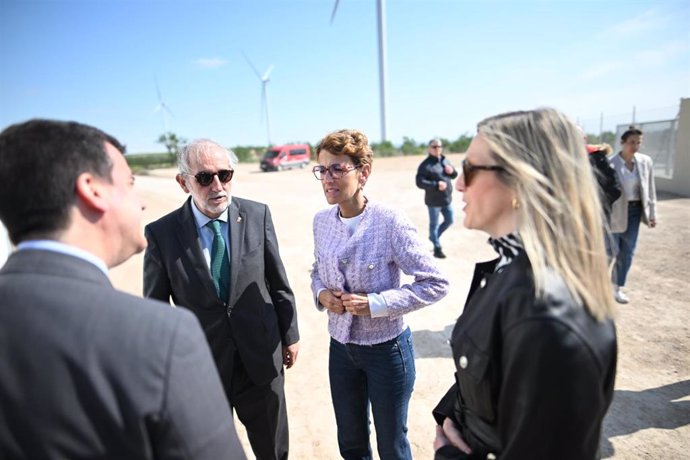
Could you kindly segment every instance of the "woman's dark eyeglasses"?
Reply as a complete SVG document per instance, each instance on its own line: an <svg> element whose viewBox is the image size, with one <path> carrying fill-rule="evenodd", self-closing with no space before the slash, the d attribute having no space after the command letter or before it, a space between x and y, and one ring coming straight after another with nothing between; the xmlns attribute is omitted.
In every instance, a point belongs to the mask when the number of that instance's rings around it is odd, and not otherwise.
<svg viewBox="0 0 690 460"><path fill-rule="evenodd" d="M193 176L201 186L208 186L213 182L214 176L218 176L220 182L224 184L228 182L232 179L235 170L231 170L223 169L225 170L220 170L214 173L202 171L194 175Z"/></svg>
<svg viewBox="0 0 690 460"><path fill-rule="evenodd" d="M317 180L325 180L327 172L334 179L339 179L353 170L358 169L361 165L349 167L338 164L333 164L332 166L326 167L319 165L313 167L312 171L314 175Z"/></svg>
<svg viewBox="0 0 690 460"><path fill-rule="evenodd" d="M471 164L468 160L464 159L462 163L463 178L465 186L469 186L477 172L482 170L493 171L505 171L504 167L497 165L477 165Z"/></svg>

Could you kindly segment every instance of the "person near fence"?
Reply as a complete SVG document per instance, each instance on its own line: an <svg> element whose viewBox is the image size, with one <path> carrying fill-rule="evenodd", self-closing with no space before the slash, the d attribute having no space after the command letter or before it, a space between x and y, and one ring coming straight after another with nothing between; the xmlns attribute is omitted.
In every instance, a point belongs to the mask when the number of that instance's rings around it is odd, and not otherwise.
<svg viewBox="0 0 690 460"><path fill-rule="evenodd" d="M451 348L456 371L454 384L433 411L436 424L435 459L596 459L603 419L613 397L617 350L615 330L612 318L614 305L607 267L599 196L582 138L573 123L553 108L501 114L481 121L470 145L456 186L463 194L465 227L489 233L489 242L499 255L495 260L477 264L466 304L451 333Z"/></svg>
<svg viewBox="0 0 690 460"><path fill-rule="evenodd" d="M613 203L611 215L612 249L615 258L615 262L612 278L615 299L618 303L625 304L629 303L629 298L623 291L632 262L637 243L641 221L651 229L657 226L656 206L656 191L653 162L649 156L639 152L643 139L643 132L631 125L623 134L621 138L622 150L611 159L611 164L617 175L622 187L622 193L619 199Z"/></svg>
<svg viewBox="0 0 690 460"><path fill-rule="evenodd" d="M329 355L329 379L337 426L337 434L340 453L344 459L372 459L369 437L369 405L373 414L379 455L382 460L412 459L407 433L407 413L416 375L412 335L402 316L436 302L446 295L449 281L438 271L430 254L425 251L413 225L402 212L367 199L362 191L372 171L373 154L366 135L356 130L340 130L327 135L316 147L317 164L312 171L320 182L327 202L332 206L317 213L313 219L314 251L315 259L311 275L311 285L317 309L327 311L329 332L331 336ZM412 281L401 285L401 273L414 277Z"/></svg>
<svg viewBox="0 0 690 460"><path fill-rule="evenodd" d="M608 227L610 223L610 217L612 205L621 195L621 186L616 173L610 163L609 157L613 151L612 147L606 143L600 144L586 144L587 154L598 185L599 193L605 220L605 225Z"/></svg>

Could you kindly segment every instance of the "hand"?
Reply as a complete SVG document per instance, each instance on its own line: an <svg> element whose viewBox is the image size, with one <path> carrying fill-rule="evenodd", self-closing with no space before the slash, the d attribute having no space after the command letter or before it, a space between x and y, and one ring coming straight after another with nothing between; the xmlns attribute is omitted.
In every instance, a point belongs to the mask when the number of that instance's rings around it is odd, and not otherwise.
<svg viewBox="0 0 690 460"><path fill-rule="evenodd" d="M437 425L436 428L436 436L433 443L433 448L435 452L442 447L450 444L450 442L445 435L441 426Z"/></svg>
<svg viewBox="0 0 690 460"><path fill-rule="evenodd" d="M654 219L649 219L649 227L651 228L655 228L656 226L656 220Z"/></svg>
<svg viewBox="0 0 690 460"><path fill-rule="evenodd" d="M472 451L470 447L466 444L454 422L450 418L446 417L443 423L442 431L444 436L450 443L463 452L469 455ZM436 432L438 433L438 427Z"/></svg>
<svg viewBox="0 0 690 460"><path fill-rule="evenodd" d="M331 291L326 289L320 292L319 297L319 303L324 307L330 311L338 315L343 314L345 310L341 299L342 291Z"/></svg>
<svg viewBox="0 0 690 460"><path fill-rule="evenodd" d="M299 350L299 342L283 347L282 346L283 363L287 369L291 368L296 362Z"/></svg>
<svg viewBox="0 0 690 460"><path fill-rule="evenodd" d="M447 183L444 181L439 181L438 185L438 189L441 191L445 191L447 187Z"/></svg>
<svg viewBox="0 0 690 460"><path fill-rule="evenodd" d="M371 316L371 312L369 306L369 302L367 294L343 293L341 299L346 311L350 313L354 316Z"/></svg>
<svg viewBox="0 0 690 460"><path fill-rule="evenodd" d="M452 175L454 171L454 170L453 166L447 164L444 166L444 170L445 174L450 175Z"/></svg>

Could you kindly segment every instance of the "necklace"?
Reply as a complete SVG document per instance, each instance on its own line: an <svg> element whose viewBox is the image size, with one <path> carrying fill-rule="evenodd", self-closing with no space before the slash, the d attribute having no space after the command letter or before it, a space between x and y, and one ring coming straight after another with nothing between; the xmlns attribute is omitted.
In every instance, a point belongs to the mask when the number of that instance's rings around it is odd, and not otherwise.
<svg viewBox="0 0 690 460"><path fill-rule="evenodd" d="M346 217L342 214L342 209L339 205L339 217L344 218L346 219L351 218L358 216L363 213L367 205L368 201L367 197L363 197L364 199L364 203L361 209L352 216Z"/></svg>

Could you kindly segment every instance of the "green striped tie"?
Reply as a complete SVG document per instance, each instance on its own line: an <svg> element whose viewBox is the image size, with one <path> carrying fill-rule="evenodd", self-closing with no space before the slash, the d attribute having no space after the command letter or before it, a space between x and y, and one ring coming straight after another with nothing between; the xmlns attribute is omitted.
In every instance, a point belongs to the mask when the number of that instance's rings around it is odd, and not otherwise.
<svg viewBox="0 0 690 460"><path fill-rule="evenodd" d="M221 222L217 220L211 220L207 225L214 231L214 236L212 244L211 261L210 269L214 285L219 298L225 302L228 302L229 286L230 266L226 247L226 243L221 231Z"/></svg>

